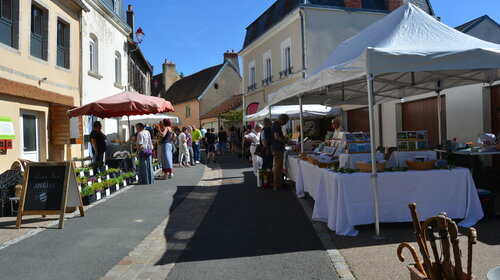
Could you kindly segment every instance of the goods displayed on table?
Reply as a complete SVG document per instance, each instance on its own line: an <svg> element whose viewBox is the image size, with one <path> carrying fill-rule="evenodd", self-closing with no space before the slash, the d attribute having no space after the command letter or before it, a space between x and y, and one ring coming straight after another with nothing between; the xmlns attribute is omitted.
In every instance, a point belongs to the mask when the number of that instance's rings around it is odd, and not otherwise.
<svg viewBox="0 0 500 280"><path fill-rule="evenodd" d="M360 172L372 172L372 165L371 160L367 161L363 160L364 161L357 161L357 167ZM376 168L377 172L382 172L385 170L385 166L387 162L386 160L381 160L376 162Z"/></svg>
<svg viewBox="0 0 500 280"><path fill-rule="evenodd" d="M415 280L422 280L426 279L433 280L470 280L479 279L472 275L472 246L476 243L477 235L476 231L473 227L469 227L468 236L467 257L466 272L464 272L461 260L461 253L458 236L459 233L457 225L454 221L447 217L446 213L441 213L437 216L429 218L421 224L420 222L415 203L409 205L415 231L414 233L422 258L422 262L413 246L406 242L401 243L397 249L397 255L400 261L404 262L405 259L402 254L404 248L409 250L416 264L407 266L410 272L410 279ZM452 261L452 252L453 253L454 265ZM441 253L437 250L441 247ZM437 241L442 243L438 246ZM438 236L434 235L437 231Z"/></svg>
<svg viewBox="0 0 500 280"><path fill-rule="evenodd" d="M347 153L351 154L360 153L370 153L371 149L370 138L370 134L367 132L356 132L354 133L345 133L346 142L346 149L341 153Z"/></svg>
<svg viewBox="0 0 500 280"><path fill-rule="evenodd" d="M397 134L397 146L399 151L408 151L427 150L428 148L427 135L427 131L398 131Z"/></svg>

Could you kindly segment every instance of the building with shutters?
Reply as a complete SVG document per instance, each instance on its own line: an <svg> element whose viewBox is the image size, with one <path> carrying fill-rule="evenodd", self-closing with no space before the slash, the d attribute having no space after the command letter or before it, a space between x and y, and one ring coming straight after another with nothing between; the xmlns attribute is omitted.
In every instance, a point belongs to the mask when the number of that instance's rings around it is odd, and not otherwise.
<svg viewBox="0 0 500 280"><path fill-rule="evenodd" d="M411 2L430 14L434 14L429 0L278 0L246 28L246 34L242 49L239 53L242 59L242 70L245 114L252 114L266 106L268 102L268 95L279 89L311 74L322 64L339 44L348 39L387 14L407 2ZM329 122L325 121L318 126L330 127ZM346 106L343 110L348 111L357 107ZM342 118L347 122L347 111ZM362 110L354 114L365 115Z"/></svg>
<svg viewBox="0 0 500 280"><path fill-rule="evenodd" d="M0 139L6 138L4 133L10 126L14 129L15 139L11 139L12 149L6 150L0 149L0 170L8 169L13 161L19 158L35 161L64 160L80 155L80 145L76 144L81 138L76 128L76 134L70 135L71 128L70 121L66 116L66 112L69 108L80 105L80 79L81 75L80 52L82 45L80 38L80 18L90 10L81 0L56 1L52 0L1 0L0 5L0 114L1 121Z"/></svg>

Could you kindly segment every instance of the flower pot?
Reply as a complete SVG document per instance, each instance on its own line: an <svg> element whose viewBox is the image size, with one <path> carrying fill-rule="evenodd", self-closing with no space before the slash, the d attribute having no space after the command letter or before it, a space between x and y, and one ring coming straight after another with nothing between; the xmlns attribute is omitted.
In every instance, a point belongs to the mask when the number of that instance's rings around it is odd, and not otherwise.
<svg viewBox="0 0 500 280"><path fill-rule="evenodd" d="M110 196L111 194L111 192L110 187L106 187L104 191L105 193L104 197Z"/></svg>
<svg viewBox="0 0 500 280"><path fill-rule="evenodd" d="M117 184L113 187L115 190L116 191L120 190L120 184Z"/></svg>
<svg viewBox="0 0 500 280"><path fill-rule="evenodd" d="M92 194L94 195L84 196L82 198L83 205L89 205L96 201L97 201L97 198L96 194Z"/></svg>
<svg viewBox="0 0 500 280"><path fill-rule="evenodd" d="M102 195L101 191L98 191L95 193L96 197L96 201L100 201L98 200L102 199Z"/></svg>

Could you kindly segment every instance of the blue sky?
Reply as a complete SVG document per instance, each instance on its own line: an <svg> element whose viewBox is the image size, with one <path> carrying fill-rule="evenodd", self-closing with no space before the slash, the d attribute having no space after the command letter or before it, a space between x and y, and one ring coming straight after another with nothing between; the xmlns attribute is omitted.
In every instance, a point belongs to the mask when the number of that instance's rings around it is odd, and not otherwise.
<svg viewBox="0 0 500 280"><path fill-rule="evenodd" d="M222 63L223 53L227 50L241 50L245 34L245 28L250 24L276 0L217 0L213 1L201 0L123 0L125 6L132 3L135 14L136 29L141 26L146 36L141 48L146 57L153 66L155 74L161 73L161 64L167 59L176 63L178 71L189 75L208 67ZM498 5L498 0L430 0L437 16L441 17L442 22L454 27L486 14L500 24L500 9Z"/></svg>

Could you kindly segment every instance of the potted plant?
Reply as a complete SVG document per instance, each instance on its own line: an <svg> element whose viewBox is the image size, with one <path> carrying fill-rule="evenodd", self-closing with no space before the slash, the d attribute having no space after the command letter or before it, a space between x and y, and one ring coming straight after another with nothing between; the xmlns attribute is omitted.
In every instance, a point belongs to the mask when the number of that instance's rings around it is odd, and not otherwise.
<svg viewBox="0 0 500 280"><path fill-rule="evenodd" d="M103 196L104 184L101 182L95 182L97 183L93 183L91 187L94 192L96 195L96 200L99 200L104 197Z"/></svg>
<svg viewBox="0 0 500 280"><path fill-rule="evenodd" d="M83 190L80 193L80 195L82 199L83 205L89 205L97 200L96 194L93 191L91 186L87 186L81 189Z"/></svg>

